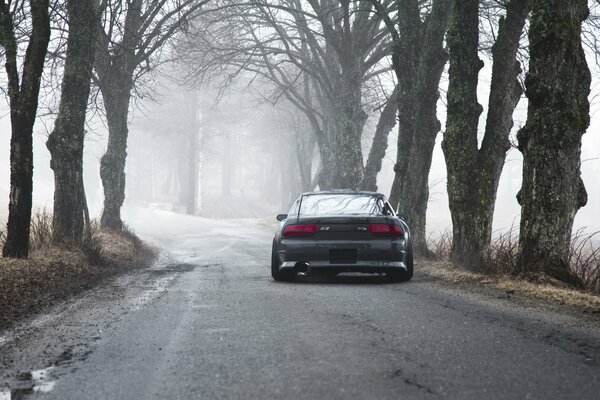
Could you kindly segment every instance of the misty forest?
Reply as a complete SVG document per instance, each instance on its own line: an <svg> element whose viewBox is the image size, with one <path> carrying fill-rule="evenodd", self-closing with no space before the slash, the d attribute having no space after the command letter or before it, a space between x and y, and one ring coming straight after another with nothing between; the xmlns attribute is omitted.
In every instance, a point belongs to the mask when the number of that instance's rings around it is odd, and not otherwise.
<svg viewBox="0 0 600 400"><path fill-rule="evenodd" d="M204 349L221 349L231 329L223 315L248 322L248 347L203 358L209 371L241 368L255 385L236 386L219 373L203 387L203 398L256 398L289 389L291 398L324 398L342 379L323 379L313 386L283 386L285 381L257 376L255 352L264 336L276 350L290 334L310 343L337 343L391 331L415 319L429 344L402 341L410 354L396 370L375 374L392 354L382 347L379 360L350 349L347 354L303 351L301 344L276 354L297 354L301 373L288 380L330 376L326 365L354 365L347 378L359 383L353 398L387 398L394 386L378 381L391 373L410 392L467 398L441 378L460 383L459 369L442 368L428 375L406 374L438 363L416 364L425 347L441 365L460 364L473 376L485 370L480 363L451 352L453 338L467 335L482 346L495 334L537 371L546 371L556 349L533 351L523 332L553 328L544 324L512 330L522 318L442 294L459 288L506 301L536 302L541 307L569 307L576 319L598 317L600 308L600 57L600 1L589 0L0 0L0 330L93 288L113 291L86 316L56 312L59 329L93 317L133 333L153 318L130 324L107 298L130 295L132 314L149 304L172 304L159 315L181 331L191 317L174 320L194 307L220 323L207 330ZM272 234L295 202L308 192L383 194L410 234L410 280L414 247L415 281L379 289L380 278L326 277L334 285L312 286L308 262L297 287L267 280ZM587 369L580 369L575 358L559 358L568 371L583 371L566 386L548 370L533 393L525 390L522 370L502 363L507 346L490 356L494 379L512 379L509 398L585 398L600 383L578 382L598 373L599 338L581 350ZM32 373L24 385L18 356L1 360L0 400L21 398L14 387L45 393L55 390L57 398L82 398L39 383ZM109 338L106 333L61 333L62 350L80 365ZM482 376L472 398L493 398L498 381ZM89 351L76 344L64 350L70 334L104 338L89 344ZM501 316L477 320L478 328L464 333L457 320L490 313ZM397 304L396 310L416 310L410 316L370 314L384 304ZM0 331L0 351L6 355L22 346ZM149 398L140 392L99 392L97 398ZM45 350L43 366L59 370L64 363ZM312 369L300 364L312 358L330 360ZM210 303L227 302L227 314L219 314ZM345 324L358 331L354 339L343 336ZM302 313L306 327L285 318ZM154 387L148 382L132 379L132 387ZM556 338L557 347L569 351L571 344ZM28 339L32 355L41 343ZM115 388L128 375L113 376ZM183 398L195 398L182 384ZM436 312L438 304L456 304ZM157 348L170 350L155 337ZM309 304L299 311L293 302ZM441 319L437 328L424 327Z"/></svg>

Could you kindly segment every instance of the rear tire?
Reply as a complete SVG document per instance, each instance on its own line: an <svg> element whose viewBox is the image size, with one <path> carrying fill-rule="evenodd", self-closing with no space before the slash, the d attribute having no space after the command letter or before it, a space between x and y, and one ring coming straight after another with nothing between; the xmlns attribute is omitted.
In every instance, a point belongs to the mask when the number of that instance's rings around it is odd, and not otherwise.
<svg viewBox="0 0 600 400"><path fill-rule="evenodd" d="M279 258L275 252L275 248L274 244L272 249L271 266L271 270L272 278L276 281L293 281L296 275L294 270L279 270L280 263Z"/></svg>
<svg viewBox="0 0 600 400"><path fill-rule="evenodd" d="M386 274L388 278L391 282L405 282L410 280L413 276L413 253L412 242L409 240L408 245L406 260L406 264L407 270L395 271L390 271Z"/></svg>

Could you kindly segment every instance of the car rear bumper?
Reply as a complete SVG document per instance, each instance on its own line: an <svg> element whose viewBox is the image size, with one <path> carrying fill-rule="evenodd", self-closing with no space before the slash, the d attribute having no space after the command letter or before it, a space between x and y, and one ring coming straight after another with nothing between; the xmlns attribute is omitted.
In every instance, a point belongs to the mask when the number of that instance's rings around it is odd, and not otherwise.
<svg viewBox="0 0 600 400"><path fill-rule="evenodd" d="M404 238L393 240L347 241L332 241L297 239L283 239L276 248L276 253L279 258L281 270L297 268L301 264L308 264L309 268L314 271L356 272L375 273L384 273L391 270L407 270L406 261L406 242ZM331 260L330 255L330 250L350 250L356 253L356 259L349 262L341 260Z"/></svg>

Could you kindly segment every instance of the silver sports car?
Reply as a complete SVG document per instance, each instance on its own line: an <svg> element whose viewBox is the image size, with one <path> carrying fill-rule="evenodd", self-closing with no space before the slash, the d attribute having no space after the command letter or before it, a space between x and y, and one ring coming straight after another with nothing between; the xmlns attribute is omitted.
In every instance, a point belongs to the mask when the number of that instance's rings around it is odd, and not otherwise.
<svg viewBox="0 0 600 400"><path fill-rule="evenodd" d="M281 214L276 217L280 224L273 241L271 266L272 278L277 281L292 281L297 274L304 275L315 273L335 274L345 272L352 272L386 274L392 282L411 280L413 273L413 260L412 247L408 225L396 215L393 209L382 194L371 192L343 191L320 192L304 193L297 198L288 214Z"/></svg>

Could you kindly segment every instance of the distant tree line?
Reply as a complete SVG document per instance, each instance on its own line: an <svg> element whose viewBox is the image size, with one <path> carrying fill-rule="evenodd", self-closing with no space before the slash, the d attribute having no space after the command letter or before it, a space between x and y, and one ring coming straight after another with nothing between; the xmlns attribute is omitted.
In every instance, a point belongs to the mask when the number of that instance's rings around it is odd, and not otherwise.
<svg viewBox="0 0 600 400"><path fill-rule="evenodd" d="M32 135L41 79L51 34L52 13L64 10L63 29L68 29L60 105L53 131L47 140L55 176L54 229L56 240L81 241L89 222L82 176L85 117L91 90L99 89L109 133L107 150L101 161L100 171L105 197L101 225L111 229L122 229L120 210L124 200L129 110L132 97L153 69L167 61L181 62L188 72L186 83L207 82L223 77L226 86L244 70L271 84L272 92L263 96L274 104L284 98L305 119L296 140L308 149L297 157L303 190L339 188L377 190L377 179L387 147L389 131L398 123L397 157L390 201L410 218L416 251L427 255L426 216L429 197L428 178L437 137L442 132L453 237L451 260L475 268L488 260L497 188L510 144L514 110L525 93L528 100L527 124L518 132L518 147L524 157L523 184L517 198L522 207L519 266L524 272L543 270L560 279L570 281L568 254L574 215L588 200L580 174L581 139L589 125L590 73L585 56L582 27L590 13L587 0L289 0L154 0L63 0L0 0L0 43L5 64L12 125L11 148L11 185L8 228L4 256L27 257L32 198ZM478 132L482 110L477 94L483 53L493 62L484 132ZM379 116L368 156L363 159L363 134L369 111ZM437 118L441 83L446 70L448 81L445 129ZM26 42L18 37L27 26ZM481 30L484 23L492 30Z"/></svg>

